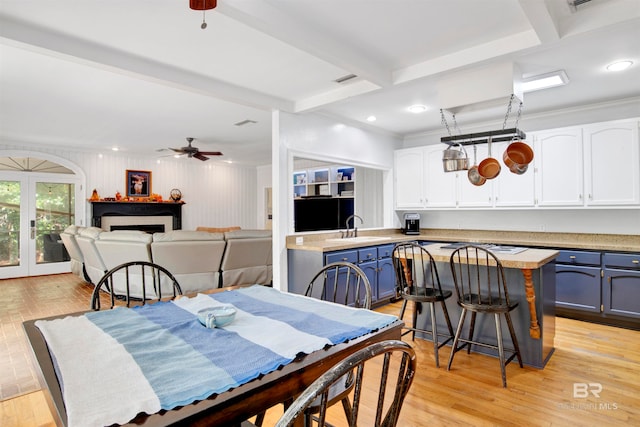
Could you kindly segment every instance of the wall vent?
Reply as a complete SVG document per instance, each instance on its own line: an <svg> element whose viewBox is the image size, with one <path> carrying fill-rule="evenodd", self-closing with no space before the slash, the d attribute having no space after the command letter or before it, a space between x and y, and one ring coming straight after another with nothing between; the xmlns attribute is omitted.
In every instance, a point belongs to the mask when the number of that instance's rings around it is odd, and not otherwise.
<svg viewBox="0 0 640 427"><path fill-rule="evenodd" d="M242 121L241 121L234 124L236 126L243 126L249 124L254 124L258 122L253 120L247 119Z"/></svg>
<svg viewBox="0 0 640 427"><path fill-rule="evenodd" d="M568 0L568 3L574 12L576 11L578 7L582 5L592 1L593 0Z"/></svg>

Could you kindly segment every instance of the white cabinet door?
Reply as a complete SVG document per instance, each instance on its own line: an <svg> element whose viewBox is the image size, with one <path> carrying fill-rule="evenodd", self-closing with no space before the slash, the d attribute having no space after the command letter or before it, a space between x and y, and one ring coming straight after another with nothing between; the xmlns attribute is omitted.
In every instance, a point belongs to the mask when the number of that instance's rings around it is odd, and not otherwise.
<svg viewBox="0 0 640 427"><path fill-rule="evenodd" d="M635 205L640 204L640 153L638 134L638 120L633 120L595 124L584 127L585 171L585 192L587 205Z"/></svg>
<svg viewBox="0 0 640 427"><path fill-rule="evenodd" d="M531 207L535 205L535 184L534 184L536 153L534 153L534 158L533 162L529 164L528 169L523 175L513 174L503 163L501 173L497 178L493 180L494 201L495 207ZM507 141L493 144L493 157L497 158L502 162L504 152L511 142Z"/></svg>
<svg viewBox="0 0 640 427"><path fill-rule="evenodd" d="M442 160L443 151L447 147L441 143L437 145L425 147L424 152L424 170L425 174L424 193L425 206L434 208L449 207L456 207L456 172L444 172Z"/></svg>
<svg viewBox="0 0 640 427"><path fill-rule="evenodd" d="M488 180L481 186L476 186L470 183L468 179L468 171L460 171L457 173L458 207L492 207L493 203L493 189L496 181L500 180L505 170L504 165L500 174L496 179ZM478 164L488 156L488 146L485 144L476 144L476 158ZM474 162L473 146L467 146L466 150L470 159L469 164L471 168ZM496 144L492 144L492 157L500 159L497 155Z"/></svg>
<svg viewBox="0 0 640 427"><path fill-rule="evenodd" d="M400 150L395 151L394 156L395 192L395 201L396 209L415 209L424 207L423 194L424 177L423 173L424 165L423 147Z"/></svg>
<svg viewBox="0 0 640 427"><path fill-rule="evenodd" d="M537 172L535 178L536 199L539 206L583 206L583 161L582 128L577 127L540 132L534 135L534 151Z"/></svg>

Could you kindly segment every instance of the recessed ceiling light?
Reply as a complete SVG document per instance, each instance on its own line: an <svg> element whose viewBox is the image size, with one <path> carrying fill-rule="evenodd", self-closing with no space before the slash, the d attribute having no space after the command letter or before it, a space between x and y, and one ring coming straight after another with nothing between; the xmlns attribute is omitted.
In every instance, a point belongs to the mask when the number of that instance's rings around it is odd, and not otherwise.
<svg viewBox="0 0 640 427"><path fill-rule="evenodd" d="M409 107L408 106L408 111L412 113L417 114L421 113L427 110L427 107L424 105L417 104Z"/></svg>
<svg viewBox="0 0 640 427"><path fill-rule="evenodd" d="M376 116L370 115L372 116L369 116L365 119L369 122L373 122L377 120Z"/></svg>
<svg viewBox="0 0 640 427"><path fill-rule="evenodd" d="M117 147L112 147L112 151L119 151L119 148Z"/></svg>
<svg viewBox="0 0 640 427"><path fill-rule="evenodd" d="M620 61L612 63L606 66L607 71L621 71L625 70L630 67L633 63L634 62L627 60L623 60L625 61Z"/></svg>
<svg viewBox="0 0 640 427"><path fill-rule="evenodd" d="M522 91L527 92L565 85L570 81L564 70L560 70L552 72L530 77L523 80L522 85Z"/></svg>

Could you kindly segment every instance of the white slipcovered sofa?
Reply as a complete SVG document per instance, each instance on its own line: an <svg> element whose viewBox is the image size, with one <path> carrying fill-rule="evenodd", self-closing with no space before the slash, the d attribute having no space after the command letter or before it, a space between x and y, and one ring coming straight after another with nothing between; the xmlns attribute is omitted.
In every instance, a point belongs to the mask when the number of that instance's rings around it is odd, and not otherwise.
<svg viewBox="0 0 640 427"><path fill-rule="evenodd" d="M82 229L85 227L74 225L69 225L60 235L63 243L70 257L70 264L71 272L86 280L88 279L84 271L84 258L77 241L77 237Z"/></svg>
<svg viewBox="0 0 640 427"><path fill-rule="evenodd" d="M272 230L238 230L223 233L227 244L221 265L221 287L249 284L256 284L271 285L273 276L272 261Z"/></svg>
<svg viewBox="0 0 640 427"><path fill-rule="evenodd" d="M85 270L91 282L95 285L100 280L107 270L106 266L96 246L95 242L99 235L103 233L103 229L96 227L87 227L81 229L76 237L76 240L82 253Z"/></svg>
<svg viewBox="0 0 640 427"><path fill-rule="evenodd" d="M172 273L179 283L184 295L227 286L253 284L271 285L273 276L272 257L272 230L237 230L221 233L202 231L175 230L170 232L150 234L142 231L134 230L105 231L95 227L76 227L75 231L72 227L62 241L71 255L73 248L72 233L77 230L75 241L79 250L76 265L84 262L85 279L95 285L107 271L123 263L134 261L144 261L153 262L164 267ZM117 279L116 294L125 285L123 280ZM141 281L141 276L130 282L130 287ZM132 292L132 296L142 296Z"/></svg>
<svg viewBox="0 0 640 427"><path fill-rule="evenodd" d="M226 244L223 233L213 233L202 231L175 230L164 233L154 233L151 245L151 251L153 262L162 266L169 270L177 280L184 294L188 294L219 288L221 262Z"/></svg>

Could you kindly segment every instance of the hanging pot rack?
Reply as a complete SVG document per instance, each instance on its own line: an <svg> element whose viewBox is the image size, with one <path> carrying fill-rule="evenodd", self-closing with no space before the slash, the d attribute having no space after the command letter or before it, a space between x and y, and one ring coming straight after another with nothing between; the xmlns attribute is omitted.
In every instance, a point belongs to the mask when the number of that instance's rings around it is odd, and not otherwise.
<svg viewBox="0 0 640 427"><path fill-rule="evenodd" d="M492 142L512 141L515 138L521 140L526 139L526 135L522 130L518 129L518 124L521 116L523 103L520 101L514 128L505 128L512 109L512 105L515 98L515 94L511 94L502 129L482 132L463 134L461 133L456 120L455 113L453 116L454 131L458 131L458 135L453 135L442 110L440 110L443 125L445 126L449 135L441 138L441 142L450 146L455 145L472 145L488 143L490 138Z"/></svg>
<svg viewBox="0 0 640 427"><path fill-rule="evenodd" d="M493 130L482 132L447 136L441 138L441 142L450 146L453 145L472 145L488 143L488 140L490 136L493 142L511 141L514 137L522 140L526 139L526 134L522 130L515 128L511 128L507 129Z"/></svg>

